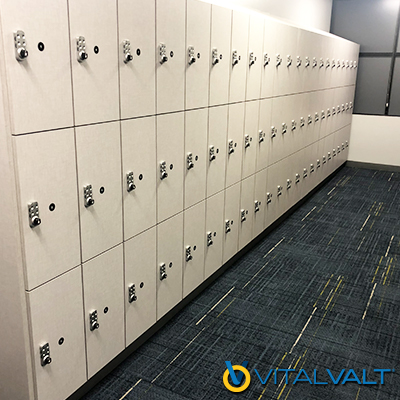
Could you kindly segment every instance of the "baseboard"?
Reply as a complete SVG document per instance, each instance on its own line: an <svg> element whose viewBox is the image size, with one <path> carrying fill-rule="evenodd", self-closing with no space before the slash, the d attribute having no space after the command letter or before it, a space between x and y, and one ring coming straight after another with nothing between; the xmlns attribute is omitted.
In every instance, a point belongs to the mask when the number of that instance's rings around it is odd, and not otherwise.
<svg viewBox="0 0 400 400"><path fill-rule="evenodd" d="M347 164L344 163L328 176L302 199L294 205L235 255L212 275L157 322L109 363L68 398L67 400L79 400L100 382L104 378L148 340L178 313L200 294L234 264L245 254L268 235L301 206L318 190L336 175L338 171L342 169Z"/></svg>
<svg viewBox="0 0 400 400"><path fill-rule="evenodd" d="M385 171L394 172L400 172L400 166L389 165L383 164L370 163L355 161L347 161L346 165L349 167L353 168L357 168L368 169Z"/></svg>

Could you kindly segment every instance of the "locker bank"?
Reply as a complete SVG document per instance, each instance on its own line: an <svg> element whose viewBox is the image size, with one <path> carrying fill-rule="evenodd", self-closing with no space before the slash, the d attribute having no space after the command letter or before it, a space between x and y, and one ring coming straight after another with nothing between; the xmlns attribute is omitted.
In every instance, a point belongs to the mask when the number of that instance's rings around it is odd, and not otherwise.
<svg viewBox="0 0 400 400"><path fill-rule="evenodd" d="M400 75L398 41L400 21L399 0L326 0L269 2L238 0L19 0L0 0L0 88L0 195L3 210L0 237L0 400L151 399L230 399L234 396L256 399L400 399L398 389L400 273L396 267L400 247L399 158ZM344 378L340 385L327 380L329 373ZM271 369L276 376L263 381Z"/></svg>

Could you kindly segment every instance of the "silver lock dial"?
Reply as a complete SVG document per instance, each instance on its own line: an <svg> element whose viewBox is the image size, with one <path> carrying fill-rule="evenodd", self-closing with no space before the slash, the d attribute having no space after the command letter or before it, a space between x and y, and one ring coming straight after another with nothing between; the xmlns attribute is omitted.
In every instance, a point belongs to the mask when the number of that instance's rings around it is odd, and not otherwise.
<svg viewBox="0 0 400 400"><path fill-rule="evenodd" d="M29 204L28 203L28 207L29 223L31 228L34 228L40 225L41 223L41 219L39 213L39 209L38 202L33 202Z"/></svg>
<svg viewBox="0 0 400 400"><path fill-rule="evenodd" d="M136 189L136 185L134 183L134 175L132 171L129 171L126 175L127 192L131 192L135 190Z"/></svg>
<svg viewBox="0 0 400 400"><path fill-rule="evenodd" d="M77 59L79 63L83 62L88 59L88 54L86 50L86 42L85 37L81 36L80 36L76 39L77 53Z"/></svg>
<svg viewBox="0 0 400 400"><path fill-rule="evenodd" d="M28 56L28 52L27 50L25 34L22 30L19 30L13 33L14 37L15 55L17 61L21 61L25 60Z"/></svg>
<svg viewBox="0 0 400 400"><path fill-rule="evenodd" d="M95 201L93 197L93 190L92 185L88 185L84 186L84 204L86 208L90 207L94 205Z"/></svg>
<svg viewBox="0 0 400 400"><path fill-rule="evenodd" d="M90 330L93 331L99 329L98 317L98 313L97 310L93 310L93 311L89 313L89 320Z"/></svg>
<svg viewBox="0 0 400 400"><path fill-rule="evenodd" d="M50 350L49 343L46 343L40 346L40 352L41 366L44 367L47 365L51 364L52 360L50 354Z"/></svg>
<svg viewBox="0 0 400 400"><path fill-rule="evenodd" d="M132 61L133 60L133 56L131 52L131 44L129 40L124 40L122 43L123 59L124 63L128 63Z"/></svg>

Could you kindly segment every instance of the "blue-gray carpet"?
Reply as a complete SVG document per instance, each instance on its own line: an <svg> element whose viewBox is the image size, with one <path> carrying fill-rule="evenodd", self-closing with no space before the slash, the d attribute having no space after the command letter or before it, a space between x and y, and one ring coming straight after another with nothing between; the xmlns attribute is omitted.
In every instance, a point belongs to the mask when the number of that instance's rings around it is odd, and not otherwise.
<svg viewBox="0 0 400 400"><path fill-rule="evenodd" d="M131 399L252 399L309 400L316 399L389 400L400 399L400 269L396 261L400 248L400 173L356 169L345 167L328 182L289 218L239 261L90 392L85 399ZM277 385L271 378L268 384L262 385L255 374L254 368L265 378L271 368L290 368L298 371L303 367L313 380L313 370L317 368L319 381L327 379L327 367L336 378L342 369L353 369L361 380L365 368L367 380L380 381L380 375L372 370L380 368L395 369L395 373L386 373L384 385L360 385L356 382L334 385L311 385L305 381L293 385L297 372L290 374L287 386L282 371L278 375ZM222 383L226 359L237 365L247 360L252 379L248 390L238 394L230 393Z"/></svg>

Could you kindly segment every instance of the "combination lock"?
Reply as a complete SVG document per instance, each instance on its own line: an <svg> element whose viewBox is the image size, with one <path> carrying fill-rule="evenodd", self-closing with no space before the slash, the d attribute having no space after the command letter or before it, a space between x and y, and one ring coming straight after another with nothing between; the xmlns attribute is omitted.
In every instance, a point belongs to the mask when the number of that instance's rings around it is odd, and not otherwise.
<svg viewBox="0 0 400 400"><path fill-rule="evenodd" d="M40 350L41 366L43 367L47 365L51 364L52 360L50 356L50 350L49 343L45 343L44 345L40 346Z"/></svg>
<svg viewBox="0 0 400 400"><path fill-rule="evenodd" d="M84 203L86 208L90 207L94 205L95 201L93 197L93 190L92 185L88 185L84 186Z"/></svg>
<svg viewBox="0 0 400 400"><path fill-rule="evenodd" d="M17 61L22 61L28 57L28 52L26 47L26 43L25 34L23 31L19 30L16 32L14 32L14 36L15 54Z"/></svg>
<svg viewBox="0 0 400 400"><path fill-rule="evenodd" d="M162 263L160 266L160 280L163 281L163 280L167 279L166 267L165 263Z"/></svg>
<svg viewBox="0 0 400 400"><path fill-rule="evenodd" d="M131 44L129 40L124 40L122 44L123 48L123 59L124 63L128 63L132 61L133 60L133 56L131 52Z"/></svg>
<svg viewBox="0 0 400 400"><path fill-rule="evenodd" d="M89 322L90 330L93 331L99 329L98 316L97 310L95 310L89 313Z"/></svg>
<svg viewBox="0 0 400 400"><path fill-rule="evenodd" d="M35 202L28 204L29 221L31 229L32 228L34 228L40 225L41 224L41 220L39 214L39 209L38 202Z"/></svg>
<svg viewBox="0 0 400 400"><path fill-rule="evenodd" d="M81 36L80 36L76 39L77 53L77 58L78 62L82 62L86 60L88 57L88 55L86 51L86 44L85 37Z"/></svg>

